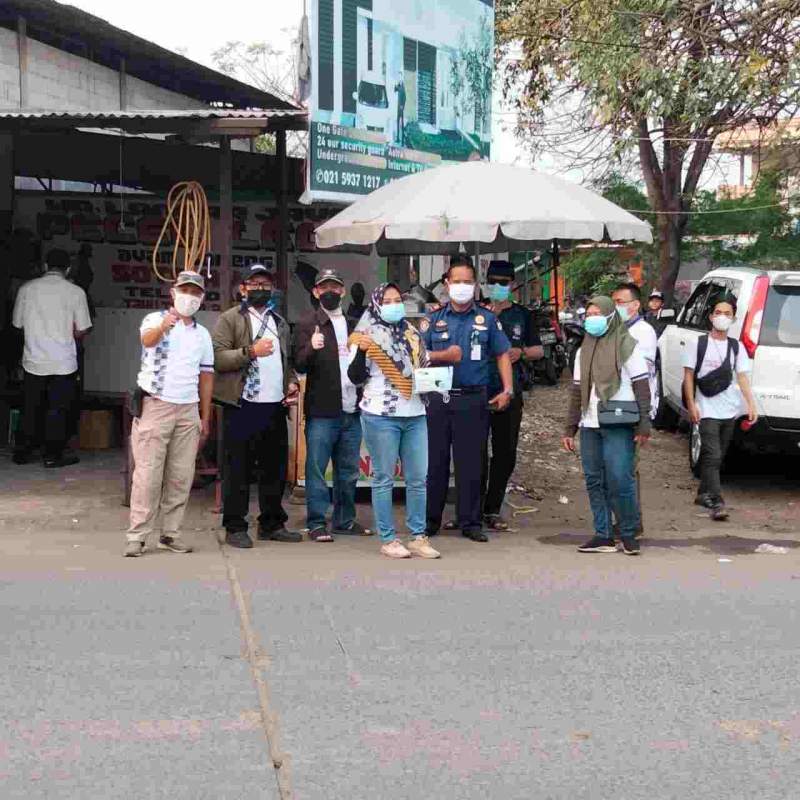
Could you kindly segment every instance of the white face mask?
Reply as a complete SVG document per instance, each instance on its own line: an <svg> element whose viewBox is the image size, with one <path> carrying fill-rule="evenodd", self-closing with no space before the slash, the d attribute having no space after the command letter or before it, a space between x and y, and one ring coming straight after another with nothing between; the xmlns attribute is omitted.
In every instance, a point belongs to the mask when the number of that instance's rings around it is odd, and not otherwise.
<svg viewBox="0 0 800 800"><path fill-rule="evenodd" d="M189 294L176 292L174 299L174 305L179 314L186 317L192 317L197 312L201 305L203 298Z"/></svg>
<svg viewBox="0 0 800 800"><path fill-rule="evenodd" d="M448 284L448 294L451 300L458 304L466 304L474 299L475 284Z"/></svg>
<svg viewBox="0 0 800 800"><path fill-rule="evenodd" d="M711 321L713 326L717 331L724 332L728 331L732 324L733 320L729 317L720 314L712 316Z"/></svg>

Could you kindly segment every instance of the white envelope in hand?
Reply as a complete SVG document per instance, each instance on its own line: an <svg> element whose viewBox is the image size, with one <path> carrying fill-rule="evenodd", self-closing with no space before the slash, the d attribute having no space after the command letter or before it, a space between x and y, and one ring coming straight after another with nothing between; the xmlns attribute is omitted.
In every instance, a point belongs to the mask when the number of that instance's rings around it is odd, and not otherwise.
<svg viewBox="0 0 800 800"><path fill-rule="evenodd" d="M428 368L420 368L414 370L414 391L419 394L434 392L444 393L448 392L452 389L453 367L430 367Z"/></svg>

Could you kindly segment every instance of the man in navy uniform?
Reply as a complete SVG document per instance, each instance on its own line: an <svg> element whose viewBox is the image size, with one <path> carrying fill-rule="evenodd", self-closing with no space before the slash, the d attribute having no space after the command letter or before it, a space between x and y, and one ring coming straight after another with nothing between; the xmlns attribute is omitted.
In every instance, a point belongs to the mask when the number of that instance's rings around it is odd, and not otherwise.
<svg viewBox="0 0 800 800"><path fill-rule="evenodd" d="M530 311L511 300L511 291L515 276L514 266L508 261L496 260L491 262L487 274L487 293L491 310L498 318L511 345L509 357L513 366L514 396L506 410L490 414L490 430L492 449L491 461L487 457L484 467L484 491L483 522L489 529L500 531L508 530L508 525L501 515L501 509L509 480L516 464L517 448L523 412L523 361L535 361L543 357L543 348ZM501 390L501 380L497 370L493 368L491 372L490 393L493 394Z"/></svg>
<svg viewBox="0 0 800 800"><path fill-rule="evenodd" d="M481 480L482 464L487 440L490 408L501 412L507 408L513 396L512 366L508 353L510 344L496 316L490 311L474 303L477 271L468 257L458 256L452 259L445 281L450 301L421 323L420 330L429 353L431 366L453 366L453 385L448 402L439 394L431 394L427 417L428 431L427 532L430 537L440 530L449 482L451 447L455 466L457 524L467 538L481 543L488 540L481 523ZM490 367L496 361L501 381L502 390L489 399Z"/></svg>

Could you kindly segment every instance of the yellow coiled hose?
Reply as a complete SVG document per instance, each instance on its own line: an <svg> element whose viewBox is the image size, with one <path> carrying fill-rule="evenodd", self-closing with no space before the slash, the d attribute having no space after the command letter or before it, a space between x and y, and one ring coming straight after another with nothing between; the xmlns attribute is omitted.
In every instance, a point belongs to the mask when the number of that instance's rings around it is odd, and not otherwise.
<svg viewBox="0 0 800 800"><path fill-rule="evenodd" d="M152 264L155 275L162 281L171 282L175 280L179 272L185 270L201 271L211 244L211 231L210 216L207 198L203 187L196 181L187 181L175 184L170 190L166 202L166 218L153 252ZM158 264L159 249L170 231L173 239L172 266L172 277L166 277L159 271ZM179 253L183 251L182 266L179 262Z"/></svg>

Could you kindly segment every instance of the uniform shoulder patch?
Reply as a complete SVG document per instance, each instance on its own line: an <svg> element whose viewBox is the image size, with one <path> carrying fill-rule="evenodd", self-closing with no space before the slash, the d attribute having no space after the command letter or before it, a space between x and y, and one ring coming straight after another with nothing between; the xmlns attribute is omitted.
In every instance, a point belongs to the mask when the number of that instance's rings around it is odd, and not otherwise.
<svg viewBox="0 0 800 800"><path fill-rule="evenodd" d="M430 326L430 322L427 318L423 318L420 323L419 328L420 332L424 333L428 330Z"/></svg>

